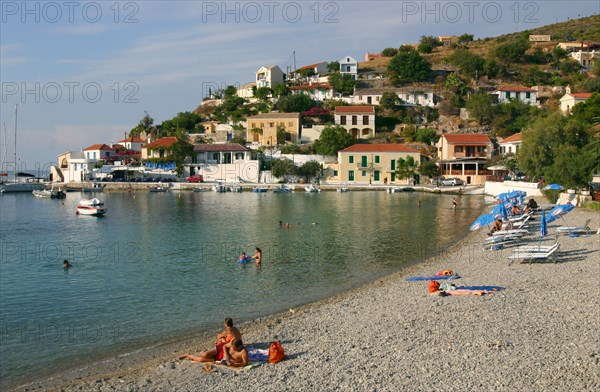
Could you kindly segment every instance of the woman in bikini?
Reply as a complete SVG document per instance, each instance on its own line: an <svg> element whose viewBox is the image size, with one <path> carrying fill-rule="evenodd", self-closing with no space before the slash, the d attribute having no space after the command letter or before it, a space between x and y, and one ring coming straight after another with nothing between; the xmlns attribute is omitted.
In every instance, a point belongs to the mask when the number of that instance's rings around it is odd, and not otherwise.
<svg viewBox="0 0 600 392"><path fill-rule="evenodd" d="M251 257L254 259L256 259L256 265L259 266L261 265L262 253L261 249L258 247L255 248L255 254Z"/></svg>

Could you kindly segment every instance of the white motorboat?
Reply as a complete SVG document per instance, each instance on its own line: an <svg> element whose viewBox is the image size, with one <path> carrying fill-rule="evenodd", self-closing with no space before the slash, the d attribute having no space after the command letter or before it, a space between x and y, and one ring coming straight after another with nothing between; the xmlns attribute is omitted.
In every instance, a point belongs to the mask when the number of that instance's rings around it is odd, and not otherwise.
<svg viewBox="0 0 600 392"><path fill-rule="evenodd" d="M318 186L314 184L310 184L310 185L305 186L305 191L308 193L316 193L321 192L321 190Z"/></svg>
<svg viewBox="0 0 600 392"><path fill-rule="evenodd" d="M96 198L92 198L94 199L84 199L80 200L79 205L82 206L103 206L104 204L105 203Z"/></svg>
<svg viewBox="0 0 600 392"><path fill-rule="evenodd" d="M66 197L66 193L63 191L59 189L60 190L48 189L43 189L41 190L33 190L32 193L35 197L42 198L58 198L58 199Z"/></svg>
<svg viewBox="0 0 600 392"><path fill-rule="evenodd" d="M337 192L342 193L348 192L348 187L343 187L345 186L337 188Z"/></svg>
<svg viewBox="0 0 600 392"><path fill-rule="evenodd" d="M389 187L386 189L388 193L400 193L402 192L402 188L400 187Z"/></svg>
<svg viewBox="0 0 600 392"><path fill-rule="evenodd" d="M220 183L218 183L214 185L213 184L212 189L215 193L216 192L222 193L230 191L230 188Z"/></svg>
<svg viewBox="0 0 600 392"><path fill-rule="evenodd" d="M106 207L100 206L96 206L78 205L76 209L76 214L80 215L101 216L105 215L107 211Z"/></svg>
<svg viewBox="0 0 600 392"><path fill-rule="evenodd" d="M157 184L159 185L151 186L148 188L149 192L167 192L169 189L169 187L164 185L161 183Z"/></svg>
<svg viewBox="0 0 600 392"><path fill-rule="evenodd" d="M268 187L255 187L257 188L253 188L252 192L257 193L266 193L268 191Z"/></svg>

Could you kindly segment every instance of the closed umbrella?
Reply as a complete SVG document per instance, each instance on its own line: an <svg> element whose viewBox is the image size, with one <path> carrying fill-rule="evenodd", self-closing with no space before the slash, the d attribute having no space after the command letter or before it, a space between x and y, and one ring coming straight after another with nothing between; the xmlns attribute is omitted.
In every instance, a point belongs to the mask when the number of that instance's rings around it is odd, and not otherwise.
<svg viewBox="0 0 600 392"><path fill-rule="evenodd" d="M547 231L547 225L545 212L543 209L542 212L540 223L540 237L544 237L548 234Z"/></svg>

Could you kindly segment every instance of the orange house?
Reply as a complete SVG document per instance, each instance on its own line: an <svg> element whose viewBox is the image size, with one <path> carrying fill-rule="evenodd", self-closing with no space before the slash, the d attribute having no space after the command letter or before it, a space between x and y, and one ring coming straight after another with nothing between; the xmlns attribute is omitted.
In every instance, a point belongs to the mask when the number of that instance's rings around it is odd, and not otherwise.
<svg viewBox="0 0 600 392"><path fill-rule="evenodd" d="M438 156L440 163L442 176L447 177L456 177L462 179L467 184L481 184L485 183L486 176L490 174L486 168L487 161L491 158L493 150L493 143L486 135L480 134L443 134L440 138L437 144Z"/></svg>

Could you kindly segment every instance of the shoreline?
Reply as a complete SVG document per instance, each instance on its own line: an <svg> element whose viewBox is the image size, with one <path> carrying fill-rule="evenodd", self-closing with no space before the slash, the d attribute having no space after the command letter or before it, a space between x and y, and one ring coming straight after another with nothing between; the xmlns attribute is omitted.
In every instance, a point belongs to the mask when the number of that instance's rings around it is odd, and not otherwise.
<svg viewBox="0 0 600 392"><path fill-rule="evenodd" d="M293 385L332 390L346 385L350 390L373 389L370 378L377 380L377 390L397 390L404 386L410 389L461 390L487 385L496 390L564 390L567 386L574 390L593 390L600 385L600 377L597 372L600 350L596 332L600 327L599 301L600 293L595 279L600 271L598 234L576 238L562 237L559 241L565 255L560 263L507 264L509 251L483 252L478 244L484 237L483 232L472 232L443 252L351 290L288 311L240 324L247 344L280 340L291 358L273 366L267 365L245 372L233 372L228 369L218 370L219 375L203 374L199 365L176 360L181 353L202 351L213 344L210 333L182 341L160 344L152 351L113 359L118 369L108 374L97 367L85 374L79 369L48 379L19 386L15 390L40 386L45 389L72 390L93 388L99 390L126 390L151 389L189 390L222 386L234 390L245 390L248 383L271 384L271 390L285 390ZM430 297L427 292L427 282L407 282L402 278L411 274L429 274L450 267L462 276L455 284L487 284L505 286L508 290L481 297ZM568 215L569 222L577 226L588 217L592 217L591 228L597 230L600 223L600 212L576 209ZM478 380L465 382L459 377L474 378L464 372L481 373ZM495 372L508 378L509 384L497 378ZM341 351L343 355L339 358L333 353Z"/></svg>

